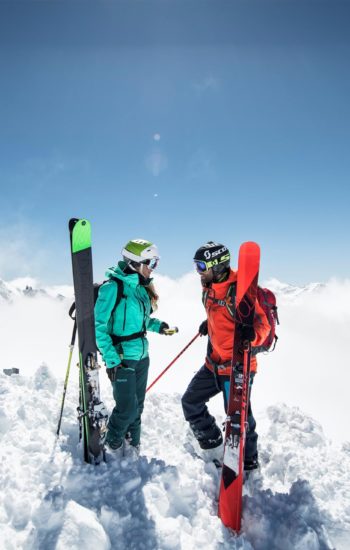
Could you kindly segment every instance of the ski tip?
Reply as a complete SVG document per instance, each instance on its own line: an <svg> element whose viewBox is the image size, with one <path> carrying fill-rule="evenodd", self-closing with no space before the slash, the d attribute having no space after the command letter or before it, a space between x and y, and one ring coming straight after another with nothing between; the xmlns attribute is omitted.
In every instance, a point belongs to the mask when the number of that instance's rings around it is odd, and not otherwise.
<svg viewBox="0 0 350 550"><path fill-rule="evenodd" d="M260 248L259 244L253 241L246 241L241 244L240 249L255 250L260 250Z"/></svg>
<svg viewBox="0 0 350 550"><path fill-rule="evenodd" d="M80 219L72 218L69 223L72 245L72 252L75 253L88 248L91 247L91 225L89 221L85 219Z"/></svg>
<svg viewBox="0 0 350 550"><path fill-rule="evenodd" d="M88 220L83 218L70 218L69 221L69 229L72 230L79 221L83 226L89 224Z"/></svg>
<svg viewBox="0 0 350 550"><path fill-rule="evenodd" d="M68 225L69 226L69 230L72 231L75 225L79 220L78 218L70 218Z"/></svg>
<svg viewBox="0 0 350 550"><path fill-rule="evenodd" d="M256 242L250 241L242 243L239 249L238 264L238 269L240 268L240 264L245 265L247 261L256 267L260 261L260 246Z"/></svg>

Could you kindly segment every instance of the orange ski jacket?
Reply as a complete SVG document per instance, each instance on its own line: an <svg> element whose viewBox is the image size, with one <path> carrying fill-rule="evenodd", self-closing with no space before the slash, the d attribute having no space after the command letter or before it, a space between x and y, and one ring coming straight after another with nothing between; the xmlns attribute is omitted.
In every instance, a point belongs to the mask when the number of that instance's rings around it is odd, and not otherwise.
<svg viewBox="0 0 350 550"><path fill-rule="evenodd" d="M203 286L203 300L207 314L208 324L208 333L210 341L209 349L210 351L206 359L206 366L212 371L214 370L213 363L218 366L217 372L221 375L230 375L231 369L231 362L233 349L234 319L225 305L225 300L230 286L237 281L237 272L231 269L229 277L226 281L218 283L212 283L209 289ZM252 344L254 346L259 346L264 342L270 331L270 326L265 314L256 299L254 325L256 337ZM256 372L257 368L257 362L256 357L251 356L251 372ZM217 303L218 299L222 303Z"/></svg>

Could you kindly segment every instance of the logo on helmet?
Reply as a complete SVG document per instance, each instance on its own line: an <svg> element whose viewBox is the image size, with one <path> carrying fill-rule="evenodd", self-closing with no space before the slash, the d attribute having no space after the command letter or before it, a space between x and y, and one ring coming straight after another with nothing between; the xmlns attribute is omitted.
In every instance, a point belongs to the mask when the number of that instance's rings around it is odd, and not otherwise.
<svg viewBox="0 0 350 550"><path fill-rule="evenodd" d="M218 250L213 252L211 255L212 259L213 258L227 251L227 247L223 246L222 248Z"/></svg>
<svg viewBox="0 0 350 550"><path fill-rule="evenodd" d="M148 241L143 239L133 239L134 240L132 242L142 245L148 246L146 245L152 244Z"/></svg>
<svg viewBox="0 0 350 550"><path fill-rule="evenodd" d="M205 250L203 254L205 259L208 260L216 258L216 257L221 255L225 252L227 252L227 248L228 247L224 246L223 247L217 250L210 252L210 250Z"/></svg>

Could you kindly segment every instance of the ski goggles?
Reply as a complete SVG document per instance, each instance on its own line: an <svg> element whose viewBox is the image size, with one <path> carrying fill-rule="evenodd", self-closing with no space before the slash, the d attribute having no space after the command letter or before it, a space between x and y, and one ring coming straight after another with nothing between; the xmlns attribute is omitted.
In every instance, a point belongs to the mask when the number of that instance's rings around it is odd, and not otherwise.
<svg viewBox="0 0 350 550"><path fill-rule="evenodd" d="M148 259L141 262L139 262L146 265L152 270L153 270L157 268L159 262L159 258L151 258L153 259Z"/></svg>
<svg viewBox="0 0 350 550"><path fill-rule="evenodd" d="M209 268L208 266L207 268L207 263L203 261L194 261L195 269L196 267L197 272L202 273L208 270Z"/></svg>
<svg viewBox="0 0 350 550"><path fill-rule="evenodd" d="M195 267L197 271L197 272L202 273L226 261L230 261L230 255L229 253L222 257L221 257L220 261L217 259L212 260L208 261L198 260L194 260Z"/></svg>

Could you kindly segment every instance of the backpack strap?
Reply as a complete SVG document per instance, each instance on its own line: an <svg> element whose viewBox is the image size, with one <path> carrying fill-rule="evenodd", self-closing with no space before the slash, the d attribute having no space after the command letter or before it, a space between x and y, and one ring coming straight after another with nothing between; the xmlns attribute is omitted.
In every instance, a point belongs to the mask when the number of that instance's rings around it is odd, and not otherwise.
<svg viewBox="0 0 350 550"><path fill-rule="evenodd" d="M104 281L100 284L94 284L94 294L95 292L95 286L97 289L95 296L95 302L98 293L98 289L104 284L112 280L116 283L118 288L117 290L117 294L116 301L111 312L111 316L113 315L118 305L123 297L125 297L124 292L123 294L124 287L123 283L120 279L115 277L111 277L111 278ZM75 301L74 301L71 306L68 313L70 317L74 320L75 320L75 314L73 317L73 314L76 309Z"/></svg>
<svg viewBox="0 0 350 550"><path fill-rule="evenodd" d="M142 331L128 335L123 336L119 336L112 334L110 336L115 346L123 342L145 337L146 333L145 331Z"/></svg>
<svg viewBox="0 0 350 550"><path fill-rule="evenodd" d="M217 299L211 295L211 287L204 288L202 296L202 300L204 307L206 307L208 300L220 306L226 307L230 315L233 319L235 315L235 309L236 287L236 282L232 282L229 286L224 300Z"/></svg>
<svg viewBox="0 0 350 550"><path fill-rule="evenodd" d="M115 346L123 342L145 337L146 333L145 326L144 330L128 335L123 336L119 336L112 334L110 334L112 341ZM105 282L112 280L116 283L118 288L117 291L117 296L115 304L111 312L111 318L115 312L117 307L121 301L122 298L126 298L124 291L124 286L123 281L116 277L112 277Z"/></svg>
<svg viewBox="0 0 350 550"><path fill-rule="evenodd" d="M278 337L275 333L274 338L274 343L272 349L269 350L269 352L275 351L274 350L275 348L277 343Z"/></svg>
<svg viewBox="0 0 350 550"><path fill-rule="evenodd" d="M124 291L124 285L122 281L118 278L116 277L112 277L106 281L105 280L102 284L111 280L117 283L117 294L116 301L111 312L111 316L113 316L116 309L120 302L123 297L125 298Z"/></svg>
<svg viewBox="0 0 350 550"><path fill-rule="evenodd" d="M225 301L225 305L230 315L234 318L235 316L235 312L236 294L236 290L237 286L236 282L230 284L226 295Z"/></svg>
<svg viewBox="0 0 350 550"><path fill-rule="evenodd" d="M278 315L278 311L277 311L278 309L276 305L272 307L272 310L276 320L276 323L279 325L280 324Z"/></svg>
<svg viewBox="0 0 350 550"><path fill-rule="evenodd" d="M117 284L117 294L115 303L111 311L110 318L113 316L118 306L122 299L126 297L124 293L124 285L122 280L116 277L111 277L104 281L99 285L95 286L99 288L104 284L112 280ZM119 336L111 334L110 335L114 345L118 345L122 342L144 337L147 334L145 329L139 332L124 336ZM69 310L69 315L74 321L76 316L72 316L75 310L75 302L73 302Z"/></svg>

